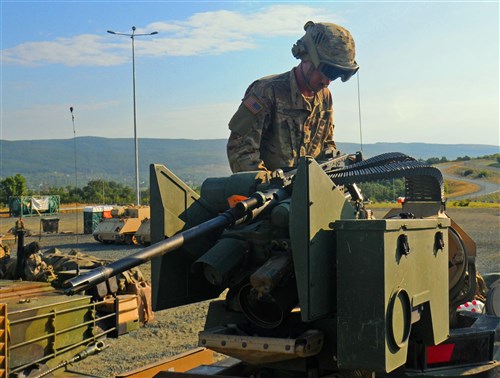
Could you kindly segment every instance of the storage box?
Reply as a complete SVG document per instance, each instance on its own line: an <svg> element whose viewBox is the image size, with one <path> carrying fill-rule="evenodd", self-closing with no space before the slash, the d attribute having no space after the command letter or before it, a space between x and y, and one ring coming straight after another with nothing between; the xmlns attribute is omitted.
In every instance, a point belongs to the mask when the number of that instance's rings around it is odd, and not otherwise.
<svg viewBox="0 0 500 378"><path fill-rule="evenodd" d="M58 233L59 218L53 217L51 218L43 218L41 219L42 227L43 232L52 233Z"/></svg>
<svg viewBox="0 0 500 378"><path fill-rule="evenodd" d="M138 299L137 295L131 294L121 294L113 298L105 299L103 304L98 307L98 311L106 313L115 313L112 326L115 327L115 331L112 336L116 337L134 330L138 329L140 324L139 319L139 314Z"/></svg>
<svg viewBox="0 0 500 378"><path fill-rule="evenodd" d="M337 273L337 332L338 366L342 369L353 369L358 368L380 372L389 372L406 363L409 336L413 327L422 325L428 331L423 335L425 344L430 345L444 341L449 334L448 275L448 229L451 221L447 218L430 219L345 220L335 222Z"/></svg>

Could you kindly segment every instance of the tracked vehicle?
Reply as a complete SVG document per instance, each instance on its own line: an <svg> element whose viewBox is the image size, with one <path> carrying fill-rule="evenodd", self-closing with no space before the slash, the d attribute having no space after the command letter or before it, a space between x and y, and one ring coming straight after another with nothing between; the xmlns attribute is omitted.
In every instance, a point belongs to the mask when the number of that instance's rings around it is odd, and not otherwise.
<svg viewBox="0 0 500 378"><path fill-rule="evenodd" d="M114 208L111 212L112 218L104 219L99 223L93 233L94 239L102 243L133 244L137 244L138 241L135 235L141 225L142 221L150 216L150 210L149 206L143 206L139 207L133 206L132 207Z"/></svg>
<svg viewBox="0 0 500 378"><path fill-rule="evenodd" d="M303 157L295 171L245 172L222 178L206 179L198 195L162 165L151 165L151 229L152 245L137 253L65 282L68 293L81 292L131 267L152 259L153 308L160 310L218 297L226 290L225 300L214 300L209 307L204 330L199 334L199 345L231 357L230 363L196 367L185 376L198 377L210 375L240 377L326 377L499 376L500 325L497 285L491 284L487 314L456 311L457 305L473 300L476 294L475 243L446 213L441 172L400 153L389 153L366 160L358 159L354 163L344 155L320 163ZM373 219L356 184L388 177L405 177L406 195L401 208L392 211L383 219ZM166 369L157 377L184 376Z"/></svg>
<svg viewBox="0 0 500 378"><path fill-rule="evenodd" d="M135 234L135 238L137 242L143 244L141 245L147 246L151 244L151 239L150 224L151 222L149 218L144 218L141 222L141 224L139 228Z"/></svg>

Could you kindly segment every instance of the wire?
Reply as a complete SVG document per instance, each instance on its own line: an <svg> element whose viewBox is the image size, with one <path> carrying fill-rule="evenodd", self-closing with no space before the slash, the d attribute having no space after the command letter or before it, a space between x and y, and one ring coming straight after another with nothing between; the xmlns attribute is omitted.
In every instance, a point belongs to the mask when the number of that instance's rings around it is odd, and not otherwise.
<svg viewBox="0 0 500 378"><path fill-rule="evenodd" d="M357 75L357 79L358 99L358 114L359 122L360 142L360 150L362 153L363 149L362 128L361 114L361 110L360 91L360 80L359 78L360 74L358 70L356 77Z"/></svg>
<svg viewBox="0 0 500 378"><path fill-rule="evenodd" d="M77 156L76 137L75 118L73 112L73 107L70 107L73 129L74 150L75 180L75 218L76 226L75 233L76 243L77 247L79 242L78 237L79 228L78 215L78 204L76 200L76 194L78 189L78 185L77 162ZM76 270L76 274L79 275L78 252L76 250L76 260L77 264Z"/></svg>

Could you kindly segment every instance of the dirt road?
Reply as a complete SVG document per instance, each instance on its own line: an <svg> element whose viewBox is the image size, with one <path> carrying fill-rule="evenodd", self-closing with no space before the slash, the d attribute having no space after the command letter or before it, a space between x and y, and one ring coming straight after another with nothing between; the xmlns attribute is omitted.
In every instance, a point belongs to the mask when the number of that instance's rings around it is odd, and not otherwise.
<svg viewBox="0 0 500 378"><path fill-rule="evenodd" d="M461 196L453 197L453 200L470 199L477 198L477 197L494 193L500 191L500 185L496 182L490 181L484 178L469 178L449 173L451 172L450 167L458 165L456 162L447 163L441 164L438 167L441 171L445 179L451 179L465 182L473 184L477 186L478 190L472 193L466 194ZM480 166L480 169L492 172L497 175L500 170L495 167L484 166ZM474 168L479 168L476 166L471 166ZM461 163L466 167L465 163Z"/></svg>

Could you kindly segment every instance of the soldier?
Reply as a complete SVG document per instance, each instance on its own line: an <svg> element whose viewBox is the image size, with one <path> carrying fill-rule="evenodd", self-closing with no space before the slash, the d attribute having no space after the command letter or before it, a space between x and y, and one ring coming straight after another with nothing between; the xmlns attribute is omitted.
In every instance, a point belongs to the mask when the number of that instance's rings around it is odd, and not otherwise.
<svg viewBox="0 0 500 378"><path fill-rule="evenodd" d="M355 60L355 48L354 41L349 31L338 25L330 23L316 23L309 21L304 26L305 34L292 48L293 57L301 60L300 64L289 72L262 78L253 82L247 90L241 104L229 123L230 135L227 145L227 153L232 172L255 170L271 170L296 166L299 157L306 155L321 159L335 152L332 98L328 85L339 77L344 82L350 79L357 71L359 67Z"/></svg>

